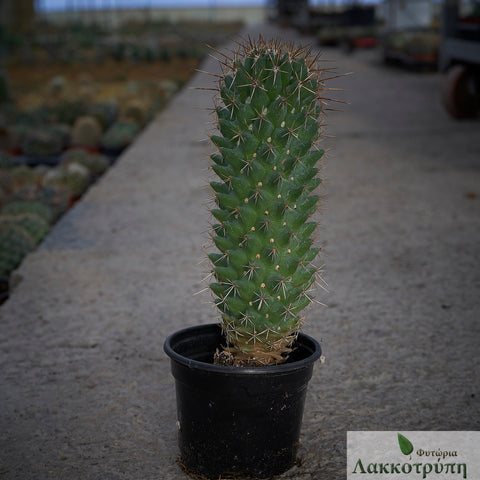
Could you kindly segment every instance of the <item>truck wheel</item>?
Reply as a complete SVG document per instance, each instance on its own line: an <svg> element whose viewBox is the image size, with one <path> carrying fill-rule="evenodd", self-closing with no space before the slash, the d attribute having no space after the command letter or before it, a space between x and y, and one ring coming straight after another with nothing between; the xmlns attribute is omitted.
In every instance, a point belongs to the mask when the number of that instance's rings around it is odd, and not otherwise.
<svg viewBox="0 0 480 480"><path fill-rule="evenodd" d="M479 110L480 96L478 81L474 73L464 65L458 64L449 68L443 80L442 91L442 97L445 108L454 118L462 119L463 118L474 118Z"/></svg>

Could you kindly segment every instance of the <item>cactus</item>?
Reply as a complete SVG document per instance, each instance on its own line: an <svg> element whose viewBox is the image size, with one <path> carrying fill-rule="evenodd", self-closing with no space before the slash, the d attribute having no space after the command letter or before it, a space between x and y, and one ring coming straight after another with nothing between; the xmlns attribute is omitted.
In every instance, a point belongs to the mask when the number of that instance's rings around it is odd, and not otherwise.
<svg viewBox="0 0 480 480"><path fill-rule="evenodd" d="M18 165L11 168L0 168L0 186L4 191L4 192L10 196L16 195L20 191L23 189L36 190L41 179L42 175L33 169L24 165Z"/></svg>
<svg viewBox="0 0 480 480"><path fill-rule="evenodd" d="M66 189L61 186L51 185L43 185L43 187L37 191L34 201L44 205L51 212L51 218L50 222L51 224L55 222L67 211L70 206L70 196Z"/></svg>
<svg viewBox="0 0 480 480"><path fill-rule="evenodd" d="M315 145L320 136L319 124L322 113L322 92L325 88L323 77L326 71L317 67L317 58L312 58L307 50L274 42L268 43L261 38L257 41L245 41L232 56L222 59L223 71L219 78L218 92L220 103L216 106L219 134L210 137L219 150L211 156L213 169L221 181L211 181L216 204L211 213L218 223L212 225L212 239L218 251L208 255L212 265L213 282L208 284L215 297L215 303L222 314L222 328L228 344L216 361L236 365L269 365L283 362L291 351L293 343L303 323L301 312L313 300L310 291L318 277L319 269L312 264L320 249L313 245L312 235L318 224L310 218L316 211L319 198L313 191L321 182L317 165L323 154Z"/></svg>
<svg viewBox="0 0 480 480"><path fill-rule="evenodd" d="M8 171L11 176L12 184L12 193L17 193L21 188L29 187L35 190L41 179L42 175L33 169L25 165L20 165L8 170Z"/></svg>
<svg viewBox="0 0 480 480"><path fill-rule="evenodd" d="M57 155L62 151L63 145L63 140L61 135L47 127L43 128L31 128L23 135L21 147L25 155L35 157L44 157Z"/></svg>
<svg viewBox="0 0 480 480"><path fill-rule="evenodd" d="M67 165L71 163L78 163L86 167L94 177L102 175L109 167L110 163L107 157L103 155L99 154L90 154L84 150L78 149L73 149L66 152L62 157L60 164L62 165Z"/></svg>
<svg viewBox="0 0 480 480"><path fill-rule="evenodd" d="M105 133L102 138L102 146L107 150L118 151L122 150L132 143L136 136L141 129L137 123L129 121L116 121Z"/></svg>
<svg viewBox="0 0 480 480"><path fill-rule="evenodd" d="M28 253L33 250L35 246L35 242L24 228L19 225L11 224L0 224L0 276L8 276L21 262Z"/></svg>
<svg viewBox="0 0 480 480"><path fill-rule="evenodd" d="M100 154L93 154L86 158L84 164L90 171L94 176L100 176L109 168L110 164L109 158L104 155Z"/></svg>
<svg viewBox="0 0 480 480"><path fill-rule="evenodd" d="M52 169L43 177L43 186L55 186L66 189L69 193L71 198L74 200L81 196L87 189L90 183L90 173L88 169L79 163L74 162Z"/></svg>
<svg viewBox="0 0 480 480"><path fill-rule="evenodd" d="M61 99L49 108L49 114L52 122L57 123L73 125L78 117L86 114L87 109L87 105L81 101L76 99L68 100L70 99Z"/></svg>
<svg viewBox="0 0 480 480"><path fill-rule="evenodd" d="M101 126L97 119L92 116L81 116L76 120L72 130L72 145L78 147L97 148L99 147L102 135L102 131Z"/></svg>
<svg viewBox="0 0 480 480"><path fill-rule="evenodd" d="M89 106L87 111L87 115L92 116L97 119L101 126L103 132L107 129L113 124L117 117L118 112L118 108L115 102L107 103L98 102L93 104Z"/></svg>
<svg viewBox="0 0 480 480"><path fill-rule="evenodd" d="M1 213L5 215L15 215L30 214L34 214L40 217L48 223L52 223L52 213L49 207L37 201L15 201L9 203L3 207Z"/></svg>
<svg viewBox="0 0 480 480"><path fill-rule="evenodd" d="M110 162L106 156L101 154L88 154L83 160L78 162L89 170L91 176L95 178L100 176L110 167Z"/></svg>
<svg viewBox="0 0 480 480"><path fill-rule="evenodd" d="M49 126L50 131L55 135L59 137L63 148L67 147L71 144L72 128L70 125L66 124L57 123Z"/></svg>
<svg viewBox="0 0 480 480"><path fill-rule="evenodd" d="M24 228L36 244L40 243L47 234L49 229L48 223L40 215L33 213L23 213L15 215L0 215L0 225L4 225L11 224L18 225Z"/></svg>
<svg viewBox="0 0 480 480"><path fill-rule="evenodd" d="M148 110L145 104L141 101L135 98L128 100L125 104L122 109L122 118L127 121L131 121L137 123L139 127L143 127L147 121Z"/></svg>
<svg viewBox="0 0 480 480"><path fill-rule="evenodd" d="M82 163L89 154L88 152L82 149L78 148L72 148L63 153L60 162L60 166L68 165L73 162Z"/></svg>

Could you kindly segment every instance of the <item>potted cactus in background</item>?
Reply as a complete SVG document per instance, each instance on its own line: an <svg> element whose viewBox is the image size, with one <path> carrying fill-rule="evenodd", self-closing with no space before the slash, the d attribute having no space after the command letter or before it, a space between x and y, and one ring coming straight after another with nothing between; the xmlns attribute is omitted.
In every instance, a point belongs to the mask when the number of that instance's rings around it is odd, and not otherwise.
<svg viewBox="0 0 480 480"><path fill-rule="evenodd" d="M323 154L316 146L320 133L325 74L307 49L275 42L267 42L261 39L239 42L238 49L222 59L223 73L219 76L217 113L219 134L210 138L219 151L211 156L217 179L211 182L215 203L211 211L214 221L211 234L214 245L208 256L211 263L212 281L209 285L222 318L220 324L203 325L182 330L170 336L165 343L176 382L180 459L187 471L213 478L235 475L266 478L289 469L295 462L307 384L311 377L314 363L321 355L320 345L314 339L300 332L303 323L302 310L312 302L311 290L319 275L319 269L312 264L320 249L313 245L312 235L318 224L311 217L316 212L319 198L314 192L321 182L317 165Z"/></svg>

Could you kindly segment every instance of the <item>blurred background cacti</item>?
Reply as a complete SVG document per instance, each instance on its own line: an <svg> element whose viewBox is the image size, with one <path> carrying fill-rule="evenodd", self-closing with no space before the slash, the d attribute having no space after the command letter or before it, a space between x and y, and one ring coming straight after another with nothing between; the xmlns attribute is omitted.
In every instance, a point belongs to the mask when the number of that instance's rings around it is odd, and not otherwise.
<svg viewBox="0 0 480 480"><path fill-rule="evenodd" d="M20 264L23 259L35 246L35 242L28 232L22 226L11 223L4 223L0 222L0 276L8 276Z"/></svg>
<svg viewBox="0 0 480 480"><path fill-rule="evenodd" d="M38 190L32 199L33 202L37 202L47 207L50 212L51 218L51 223L56 222L68 209L71 205L71 198L68 192L60 186L52 185L42 185L42 188Z"/></svg>
<svg viewBox="0 0 480 480"><path fill-rule="evenodd" d="M133 142L133 141L140 130L140 126L135 121L127 120L115 122L105 133L102 138L102 144L103 148L109 151L121 151Z"/></svg>
<svg viewBox="0 0 480 480"><path fill-rule="evenodd" d="M32 214L36 215L40 217L48 224L52 223L53 219L52 213L49 207L39 202L35 201L15 201L9 203L2 209L1 214L4 215L15 215Z"/></svg>
<svg viewBox="0 0 480 480"><path fill-rule="evenodd" d="M93 116L86 115L77 118L72 129L72 136L71 141L73 146L94 149L98 148L100 145L102 134L102 129L98 120Z"/></svg>
<svg viewBox="0 0 480 480"><path fill-rule="evenodd" d="M215 303L222 313L222 324L227 343L226 348L217 361L229 364L263 365L280 363L285 360L303 323L302 311L313 299L311 290L319 275L319 268L312 263L321 249L313 245L312 235L318 224L312 220L320 196L313 192L320 183L318 163L324 153L315 146L319 139L324 85L323 74L328 70L319 68L317 58L312 58L307 50L275 42L265 42L261 38L257 41L246 41L230 56L222 57L223 73L219 78L217 114L219 134L211 137L219 152L212 155L213 169L221 181L210 182L215 195L215 206L211 212L217 223L213 223L212 240L219 251L209 254L214 280L209 286L216 297Z"/></svg>
<svg viewBox="0 0 480 480"><path fill-rule="evenodd" d="M72 163L78 163L87 168L93 177L97 177L103 174L107 170L110 165L108 158L104 155L95 153L90 153L82 149L71 149L65 153L62 157L60 164L65 166Z"/></svg>
<svg viewBox="0 0 480 480"><path fill-rule="evenodd" d="M49 226L46 220L36 213L20 213L15 215L6 215L4 214L0 215L0 225L9 225L11 224L18 225L24 228L36 244L41 242L48 232Z"/></svg>
<svg viewBox="0 0 480 480"><path fill-rule="evenodd" d="M10 188L12 194L16 194L20 189L27 187L31 187L36 190L38 184L41 180L41 175L35 170L28 167L24 165L19 165L7 171L10 176L11 184Z"/></svg>
<svg viewBox="0 0 480 480"><path fill-rule="evenodd" d="M27 30L20 31L13 22L3 24L0 34L0 193L0 305L4 300L1 275L9 275L30 248L31 241L38 243L53 225L109 167L165 105L167 101L192 75L206 51L205 43L215 44L242 27L239 23L215 23L215 30L200 23L137 21L102 26L79 20L56 23L42 14L39 6L37 21L32 21ZM13 248L17 242L21 255Z"/></svg>
<svg viewBox="0 0 480 480"><path fill-rule="evenodd" d="M72 201L74 201L86 191L90 183L90 173L87 167L77 162L74 162L62 165L49 171L43 178L43 186L55 186L66 190L70 196Z"/></svg>
<svg viewBox="0 0 480 480"><path fill-rule="evenodd" d="M62 136L56 132L49 128L34 127L26 131L23 136L21 146L25 155L33 157L39 157L56 156L62 151L63 143Z"/></svg>
<svg viewBox="0 0 480 480"><path fill-rule="evenodd" d="M138 124L139 127L143 127L148 119L147 115L148 113L148 109L146 104L137 98L133 98L128 100L125 104L122 110L122 118L127 121L132 121Z"/></svg>
<svg viewBox="0 0 480 480"><path fill-rule="evenodd" d="M97 102L92 104L88 107L87 114L97 119L103 131L107 130L115 121L117 117L118 113L118 108L116 102Z"/></svg>

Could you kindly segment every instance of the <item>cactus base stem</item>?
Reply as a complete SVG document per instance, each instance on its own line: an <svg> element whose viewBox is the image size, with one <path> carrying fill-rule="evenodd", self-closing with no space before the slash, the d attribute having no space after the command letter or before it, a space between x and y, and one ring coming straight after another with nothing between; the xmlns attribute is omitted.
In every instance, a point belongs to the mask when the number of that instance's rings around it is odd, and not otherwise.
<svg viewBox="0 0 480 480"><path fill-rule="evenodd" d="M239 349L231 348L216 352L214 358L214 364L218 365L240 367L252 367L282 364L288 357L288 355L293 349L285 347L283 353L279 353L278 351L270 352L266 352L256 348L248 353L243 352Z"/></svg>

